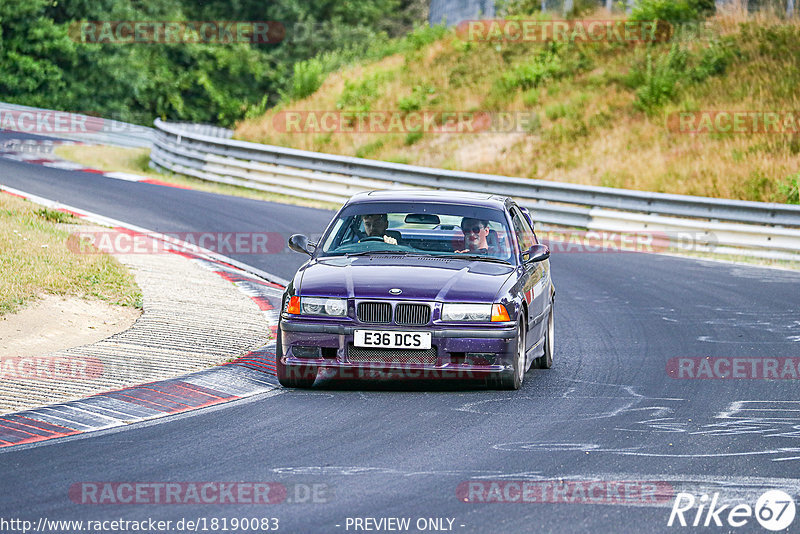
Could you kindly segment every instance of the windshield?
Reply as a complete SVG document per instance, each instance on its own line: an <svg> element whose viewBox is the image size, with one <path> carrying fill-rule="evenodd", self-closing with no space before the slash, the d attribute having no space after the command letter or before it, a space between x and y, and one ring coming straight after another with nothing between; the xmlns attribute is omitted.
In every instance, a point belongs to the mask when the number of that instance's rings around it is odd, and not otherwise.
<svg viewBox="0 0 800 534"><path fill-rule="evenodd" d="M447 256L474 259L500 260L515 264L509 229L504 211L474 206L437 203L367 203L348 206L336 218L323 238L318 257L350 255L389 254L420 254L434 256Z"/></svg>

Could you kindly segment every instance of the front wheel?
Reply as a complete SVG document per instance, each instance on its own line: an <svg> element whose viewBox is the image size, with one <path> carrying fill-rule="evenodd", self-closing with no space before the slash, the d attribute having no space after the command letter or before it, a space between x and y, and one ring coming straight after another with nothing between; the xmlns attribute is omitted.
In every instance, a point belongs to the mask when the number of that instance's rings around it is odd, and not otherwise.
<svg viewBox="0 0 800 534"><path fill-rule="evenodd" d="M278 381L283 386L289 388L308 388L312 387L315 381L318 369L314 366L301 365L303 366L286 365L282 360L283 353L281 340L282 338L280 327L277 330L276 353L276 368Z"/></svg>
<svg viewBox="0 0 800 534"><path fill-rule="evenodd" d="M499 376L497 385L498 389L507 390L518 390L522 384L526 367L526 333L524 323L520 322L517 329L517 346L512 368L511 370L505 371Z"/></svg>
<svg viewBox="0 0 800 534"><path fill-rule="evenodd" d="M551 301L551 307L548 319L547 327L545 336L544 353L543 355L535 360L536 369L549 369L553 366L554 348L554 305Z"/></svg>

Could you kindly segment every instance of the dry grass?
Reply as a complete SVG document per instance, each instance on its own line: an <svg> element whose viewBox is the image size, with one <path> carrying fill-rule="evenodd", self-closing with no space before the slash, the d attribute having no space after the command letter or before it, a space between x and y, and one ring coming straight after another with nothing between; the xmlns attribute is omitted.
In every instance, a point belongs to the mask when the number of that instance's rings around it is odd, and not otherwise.
<svg viewBox="0 0 800 534"><path fill-rule="evenodd" d="M83 164L88 167L110 172L125 172L172 184L206 192L310 207L324 209L337 209L341 206L326 202L302 199L225 184L206 181L191 177L176 174L159 172L148 167L150 150L145 148L126 148L98 145L64 145L56 147L55 154L61 158Z"/></svg>
<svg viewBox="0 0 800 534"><path fill-rule="evenodd" d="M112 257L101 254L75 254L66 246L70 232L68 228L76 219L64 213L44 208L6 194L0 194L0 314L13 313L40 294L67 295L98 299L117 305L141 307L141 294L128 270Z"/></svg>
<svg viewBox="0 0 800 534"><path fill-rule="evenodd" d="M106 171L116 171L129 173L156 179L163 179L161 175L148 167L150 149L144 148L125 148L108 146L86 145L58 145L55 149L55 154L64 159L80 163L90 168L94 168Z"/></svg>
<svg viewBox="0 0 800 534"><path fill-rule="evenodd" d="M685 134L668 131L664 115L681 110L738 110L787 111L800 109L800 20L786 21L769 12L750 14L736 5L712 18L701 38L686 39L681 46L697 64L704 53L719 50L728 39L732 53L724 71L695 81L682 80L673 96L647 113L637 103L637 88L630 83L631 73L644 70L648 51L655 59L669 52L670 44L623 46L589 44L577 45L569 52L584 59L586 68L570 70L566 75L527 90L497 91L498 80L542 51L542 44L466 43L451 34L414 54L395 55L378 62L342 70L330 76L315 95L269 111L262 117L241 123L236 132L237 138L310 150L445 168L630 189L771 202L800 202L796 182L800 177L800 134ZM404 134L282 133L275 130L273 120L280 111L356 109L379 111L398 111L399 100L424 93L421 110L523 111L536 113L540 126L522 133L443 134L431 133L413 137ZM359 106L341 106L351 88L365 85ZM609 17L599 13L586 19Z"/></svg>

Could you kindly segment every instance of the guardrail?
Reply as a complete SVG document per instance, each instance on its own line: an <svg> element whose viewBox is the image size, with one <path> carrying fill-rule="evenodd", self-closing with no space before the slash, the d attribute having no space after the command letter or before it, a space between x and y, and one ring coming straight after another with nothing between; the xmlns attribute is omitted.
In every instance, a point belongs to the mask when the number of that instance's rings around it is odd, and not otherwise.
<svg viewBox="0 0 800 534"><path fill-rule="evenodd" d="M422 188L483 192L514 197L523 205L534 211L536 222L610 232L662 232L693 234L693 249L726 254L739 254L780 259L800 260L800 206L655 193L430 168L298 150L229 139L226 131L205 135L183 125L156 120L154 145L151 154L151 166L198 178L302 198L340 203L356 192L368 190Z"/></svg>
<svg viewBox="0 0 800 534"><path fill-rule="evenodd" d="M88 143L106 144L125 147L148 147L152 146L155 131L149 127L77 113L57 111L0 102L0 128L25 134L31 134L66 139Z"/></svg>

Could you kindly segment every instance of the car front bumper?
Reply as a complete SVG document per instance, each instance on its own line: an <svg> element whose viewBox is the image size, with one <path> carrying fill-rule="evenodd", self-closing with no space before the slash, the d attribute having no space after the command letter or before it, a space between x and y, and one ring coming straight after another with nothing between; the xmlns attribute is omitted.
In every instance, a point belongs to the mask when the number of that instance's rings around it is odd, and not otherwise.
<svg viewBox="0 0 800 534"><path fill-rule="evenodd" d="M492 325L459 327L442 326L415 327L338 324L282 318L280 323L281 353L276 356L288 367L308 368L323 368L330 371L323 376L358 379L365 378L446 379L480 379L512 370L517 348L517 332L515 323L497 323ZM432 350L426 354L425 362L415 361L414 351L407 349L379 349L385 358L379 357L374 361L355 361L350 357L354 346L354 333L355 329L410 332L431 332Z"/></svg>

